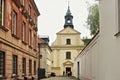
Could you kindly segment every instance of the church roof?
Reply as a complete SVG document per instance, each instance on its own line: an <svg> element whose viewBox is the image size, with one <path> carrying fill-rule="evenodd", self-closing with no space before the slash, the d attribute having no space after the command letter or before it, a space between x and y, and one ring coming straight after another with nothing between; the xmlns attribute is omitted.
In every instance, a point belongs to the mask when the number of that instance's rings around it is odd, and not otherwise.
<svg viewBox="0 0 120 80"><path fill-rule="evenodd" d="M57 33L55 34L82 34L80 32L68 26L69 27L67 27L63 29Z"/></svg>

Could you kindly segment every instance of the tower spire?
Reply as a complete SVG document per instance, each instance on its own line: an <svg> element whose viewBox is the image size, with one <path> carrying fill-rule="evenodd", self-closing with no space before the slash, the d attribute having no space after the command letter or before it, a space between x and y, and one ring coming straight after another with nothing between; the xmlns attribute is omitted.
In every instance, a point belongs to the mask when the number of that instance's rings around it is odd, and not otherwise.
<svg viewBox="0 0 120 80"><path fill-rule="evenodd" d="M70 10L69 1L68 2L68 9L65 16L65 21L64 28L69 27L74 28L72 21L73 17Z"/></svg>
<svg viewBox="0 0 120 80"><path fill-rule="evenodd" d="M70 5L70 1L68 1L68 10L70 8L69 3Z"/></svg>
<svg viewBox="0 0 120 80"><path fill-rule="evenodd" d="M66 13L66 15L71 14L70 7L70 2L68 0L68 9Z"/></svg>

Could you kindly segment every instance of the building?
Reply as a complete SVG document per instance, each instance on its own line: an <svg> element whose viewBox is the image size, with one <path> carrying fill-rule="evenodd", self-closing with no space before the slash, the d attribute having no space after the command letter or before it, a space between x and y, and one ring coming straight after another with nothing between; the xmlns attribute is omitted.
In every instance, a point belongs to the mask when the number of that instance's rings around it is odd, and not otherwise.
<svg viewBox="0 0 120 80"><path fill-rule="evenodd" d="M51 55L51 51L52 51L49 45L49 37L48 36L46 37L47 36L39 38L38 44L40 45L39 49L40 47L39 51L40 49L40 55L42 55L42 58L40 60L40 69L44 70L45 72L44 76L42 77L49 77L51 72L51 66L52 62Z"/></svg>
<svg viewBox="0 0 120 80"><path fill-rule="evenodd" d="M37 43L37 18L40 14L38 10L34 1L35 0L0 0L0 80L6 80L23 79L24 77L29 78L36 78L37 76L38 61L37 56L37 48L38 50Z"/></svg>
<svg viewBox="0 0 120 80"><path fill-rule="evenodd" d="M82 80L98 80L94 78L96 77L94 76L97 76L98 70L98 60L97 60L99 55L98 51L99 53L99 39L100 35L99 32L98 32L87 45L75 59L74 64L75 73L75 77L76 77Z"/></svg>
<svg viewBox="0 0 120 80"><path fill-rule="evenodd" d="M81 39L80 36L80 32L78 32L78 31L74 29L74 26L72 21L73 17L70 10L69 6L68 5L68 9L65 16L65 20L64 29L62 30L57 33L57 37L55 41L51 44L52 54L52 67L51 69L53 73L54 71L56 75L63 75L63 74L67 75L68 71L69 72L73 73L70 75L74 75L74 70L73 68L74 64L74 60L75 58L83 48L84 47L84 43Z"/></svg>
<svg viewBox="0 0 120 80"><path fill-rule="evenodd" d="M90 45L89 45L87 46L75 60L76 69L75 71L77 74L77 69L79 69L79 78L85 77L84 78L88 79L86 80L120 80L120 75L119 77L120 71L120 63L119 65L120 57L119 59L120 53L119 55L120 49L120 26L119 22L120 18L120 1L118 0L99 0L100 18L100 31L98 35L95 37L99 36L99 38L95 41L94 40L94 38L91 42ZM95 43L94 45L91 45L94 41ZM93 46L89 48L89 50L87 49L89 46ZM77 66L77 64L80 64L80 66ZM78 74L75 75L78 77ZM84 67L84 68L82 67L83 65ZM83 59L84 57L84 61ZM97 44L96 42L97 41Z"/></svg>

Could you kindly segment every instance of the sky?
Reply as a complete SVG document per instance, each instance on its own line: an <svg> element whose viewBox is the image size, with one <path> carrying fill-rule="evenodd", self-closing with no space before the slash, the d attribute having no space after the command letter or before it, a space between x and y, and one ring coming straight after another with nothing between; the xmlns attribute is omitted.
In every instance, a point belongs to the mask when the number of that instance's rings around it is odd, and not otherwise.
<svg viewBox="0 0 120 80"><path fill-rule="evenodd" d="M89 7L96 2L94 1L96 0L35 0L35 2L37 6L40 13L40 16L38 18L38 35L43 36L41 35L49 36L50 44L54 42L57 36L56 35L57 31L58 32L65 28L63 27L65 22L65 21L64 17L67 11L68 7L68 1L69 3L70 9L73 16L73 21L74 29L80 32L81 34L80 36L81 38L86 37L90 38L91 36L90 37L90 32L86 25L86 22L88 14L88 7Z"/></svg>

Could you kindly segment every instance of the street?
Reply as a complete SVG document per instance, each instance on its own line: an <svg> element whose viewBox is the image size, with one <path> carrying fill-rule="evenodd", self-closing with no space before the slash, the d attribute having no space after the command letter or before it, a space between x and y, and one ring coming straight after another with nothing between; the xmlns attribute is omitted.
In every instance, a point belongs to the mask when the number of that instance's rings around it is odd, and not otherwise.
<svg viewBox="0 0 120 80"><path fill-rule="evenodd" d="M40 79L43 80L80 80L75 78L76 77L49 77L51 78Z"/></svg>

